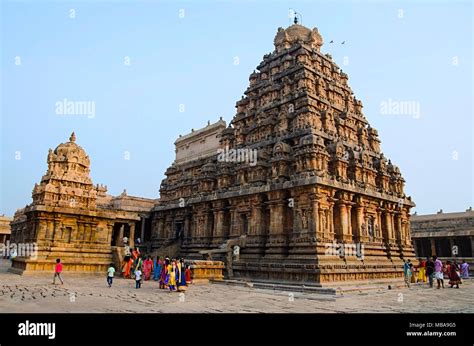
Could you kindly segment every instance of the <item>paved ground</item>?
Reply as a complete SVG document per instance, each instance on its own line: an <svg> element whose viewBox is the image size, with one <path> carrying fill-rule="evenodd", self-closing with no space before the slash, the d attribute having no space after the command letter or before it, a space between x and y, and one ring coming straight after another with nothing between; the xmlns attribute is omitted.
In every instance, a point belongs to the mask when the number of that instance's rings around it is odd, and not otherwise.
<svg viewBox="0 0 474 346"><path fill-rule="evenodd" d="M153 312L238 312L242 313L287 312L345 313L390 312L424 312L445 313L474 312L474 280L466 280L459 289L431 289L426 285L407 288L389 290L385 289L347 293L339 295L292 293L218 284L209 284L191 285L185 294L171 293L159 289L157 283L152 281L145 282L140 290L135 289L134 281L116 278L112 288L107 287L105 277L69 277L65 275L65 285L52 285L52 279L14 275L6 272L7 262L3 261L0 265L0 312Z"/></svg>

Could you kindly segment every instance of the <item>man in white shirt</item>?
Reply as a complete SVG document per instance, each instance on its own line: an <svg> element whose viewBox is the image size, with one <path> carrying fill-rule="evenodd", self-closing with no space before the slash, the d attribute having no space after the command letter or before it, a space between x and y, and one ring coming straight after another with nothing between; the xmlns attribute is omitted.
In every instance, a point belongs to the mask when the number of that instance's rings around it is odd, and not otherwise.
<svg viewBox="0 0 474 346"><path fill-rule="evenodd" d="M136 287L136 289L141 288L141 277L142 275L141 268L137 268L135 271Z"/></svg>
<svg viewBox="0 0 474 346"><path fill-rule="evenodd" d="M115 267L114 269L113 264L110 264L110 265L107 271L108 272L107 277L107 281L109 289L112 285L114 275L115 271Z"/></svg>

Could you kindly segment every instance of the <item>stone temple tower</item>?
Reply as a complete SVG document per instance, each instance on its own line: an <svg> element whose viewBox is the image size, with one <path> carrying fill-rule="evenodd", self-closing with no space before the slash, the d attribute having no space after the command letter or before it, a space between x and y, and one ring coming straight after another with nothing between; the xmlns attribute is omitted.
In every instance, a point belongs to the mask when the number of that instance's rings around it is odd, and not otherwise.
<svg viewBox="0 0 474 346"><path fill-rule="evenodd" d="M89 158L83 149L75 143L76 138L73 131L68 142L60 144L54 151L50 149L47 157L48 169L46 173L42 178L40 184L35 184L32 196L34 204L41 205L65 207L74 207L92 209L96 206L97 189L92 183L90 176L90 162Z"/></svg>
<svg viewBox="0 0 474 346"><path fill-rule="evenodd" d="M361 101L356 99L348 83L348 77L332 60L331 55L320 52L324 41L317 30L294 24L285 29L279 28L274 39L274 51L266 55L249 78L249 85L242 98L236 104L236 113L229 126L219 132L220 149L241 151L256 150L258 159L253 164L247 161L220 160L218 155L199 156L182 164L175 162L167 171L161 186L161 199L153 211L153 247L158 248L180 234L182 255L199 258L201 250L226 248L228 244L240 244L240 257L226 260L233 276L268 280L324 283L347 280L394 278L402 276L401 259L414 256L410 235L409 211L415 204L404 194L404 180L398 168L382 154L377 130L371 127L363 113ZM190 136L189 141L204 140Z"/></svg>
<svg viewBox="0 0 474 346"><path fill-rule="evenodd" d="M57 146L54 150L50 149L47 156L48 167L39 184L35 184L32 194L32 203L16 212L12 224L12 242L30 251L18 251L18 256L14 259L10 271L21 274L40 273L50 273L53 269L57 258L61 259L66 272L90 273L104 272L113 260L117 263L117 269L121 264L116 255L122 247L120 243L125 235L134 238L135 222L140 219L137 214L144 209L137 204L135 208L127 207L129 203L138 199L123 197L115 197L107 195L107 187L102 185L93 185L90 175L90 160L83 148L76 143L76 137L73 132L68 141ZM152 205L148 204L144 206L148 212Z"/></svg>

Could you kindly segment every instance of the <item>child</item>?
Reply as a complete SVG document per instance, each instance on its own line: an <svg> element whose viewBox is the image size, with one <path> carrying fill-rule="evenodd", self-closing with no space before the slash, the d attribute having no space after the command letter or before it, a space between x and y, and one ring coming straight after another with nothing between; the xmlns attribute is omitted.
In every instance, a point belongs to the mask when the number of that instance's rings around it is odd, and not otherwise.
<svg viewBox="0 0 474 346"><path fill-rule="evenodd" d="M191 277L191 273L190 266L188 265L186 265L185 276L186 284L188 285L192 283Z"/></svg>
<svg viewBox="0 0 474 346"><path fill-rule="evenodd" d="M58 277L61 282L61 284L65 284L64 283L61 276L62 268L61 260L58 258L57 260L56 258L55 273L53 279L53 284L55 284L56 277Z"/></svg>
<svg viewBox="0 0 474 346"><path fill-rule="evenodd" d="M138 267L135 271L136 288L136 289L141 288L141 277L142 273L141 271L141 267Z"/></svg>
<svg viewBox="0 0 474 346"><path fill-rule="evenodd" d="M114 269L113 264L110 264L109 268L108 269L107 281L109 289L112 285L113 279L115 271L115 267Z"/></svg>

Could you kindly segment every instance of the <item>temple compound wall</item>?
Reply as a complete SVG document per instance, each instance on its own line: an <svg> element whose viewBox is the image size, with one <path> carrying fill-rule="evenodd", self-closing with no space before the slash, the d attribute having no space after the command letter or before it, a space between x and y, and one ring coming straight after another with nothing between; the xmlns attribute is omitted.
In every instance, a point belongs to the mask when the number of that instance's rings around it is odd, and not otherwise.
<svg viewBox="0 0 474 346"><path fill-rule="evenodd" d="M413 258L414 254L410 233L410 209L415 205L404 192L404 180L398 168L381 153L377 130L371 127L362 112L362 103L355 98L348 84L348 77L332 60L331 56L320 52L323 41L317 30L295 24L285 29L279 28L274 40L275 50L267 55L249 78L250 85L236 105L237 112L228 127L224 128L217 123L210 127L218 129L219 149L205 156L188 154L185 161L179 155L179 147L202 141L206 128L193 132L178 140L176 160L168 169L160 188L160 199L151 211L151 249L160 249L174 239L181 241L181 254L189 258L202 258L203 253L210 250L217 257L227 258L226 265L232 268L233 277L282 281L321 283L346 280L397 278L402 276L402 258ZM257 161L242 160L238 153L256 153ZM230 243L232 247L233 256L225 255ZM223 150L232 154L222 157Z"/></svg>
<svg viewBox="0 0 474 346"><path fill-rule="evenodd" d="M33 254L20 254L13 261L11 271L23 274L37 272L53 272L56 258L61 258L64 271L83 273L104 273L113 260L113 251L117 248L123 248L123 237L129 238L129 245L134 246L137 225L144 234L145 217L154 204L153 200L137 197L127 196L126 191L119 196L114 197L107 194L107 187L102 185L93 185L89 176L90 170L90 161L84 150L75 143L76 138L73 132L69 141L58 146L54 151L50 149L47 160L48 170L41 180L40 184L35 184L32 194L33 202L24 208L17 211L11 224L12 230L12 242L18 244L35 245L37 251Z"/></svg>
<svg viewBox="0 0 474 346"><path fill-rule="evenodd" d="M417 215L412 215L411 229L416 255L422 258L435 255L442 258L460 260L464 259L469 263L474 263L474 211L470 208L464 212L444 213L441 209L437 214Z"/></svg>

